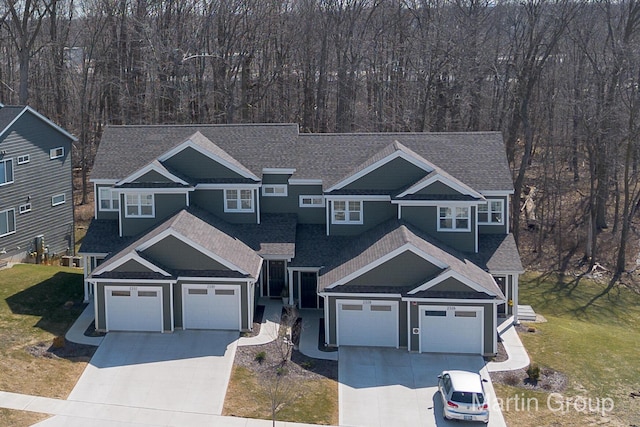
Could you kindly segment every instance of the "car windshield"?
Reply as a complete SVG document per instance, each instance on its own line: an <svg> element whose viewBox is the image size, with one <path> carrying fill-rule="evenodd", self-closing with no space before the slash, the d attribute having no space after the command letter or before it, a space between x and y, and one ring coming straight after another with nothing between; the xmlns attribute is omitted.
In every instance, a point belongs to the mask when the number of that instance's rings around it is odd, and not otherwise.
<svg viewBox="0 0 640 427"><path fill-rule="evenodd" d="M482 393L464 392L457 391L452 393L451 401L455 402L469 404L484 404L484 397Z"/></svg>

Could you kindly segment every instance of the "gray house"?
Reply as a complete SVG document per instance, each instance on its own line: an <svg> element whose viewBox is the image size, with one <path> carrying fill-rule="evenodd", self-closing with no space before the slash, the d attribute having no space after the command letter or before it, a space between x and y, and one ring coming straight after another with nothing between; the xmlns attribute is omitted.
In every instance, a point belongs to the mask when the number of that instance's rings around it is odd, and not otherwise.
<svg viewBox="0 0 640 427"><path fill-rule="evenodd" d="M324 310L325 344L399 347L418 352L453 352L489 355L497 353L497 316L512 314L517 321L518 276L524 271L508 223L509 201L513 189L500 132L447 133L300 134L295 124L147 126L110 126L104 132L92 175L96 197L95 216L80 251L85 258L85 298L95 303L97 329L170 332L177 328L250 330L255 307L260 296L280 298L284 288L291 304L306 309Z"/></svg>
<svg viewBox="0 0 640 427"><path fill-rule="evenodd" d="M76 138L28 106L4 106L0 103L0 261L5 262L16 262L28 259L38 262L48 257L72 254L73 249L73 215L71 147Z"/></svg>

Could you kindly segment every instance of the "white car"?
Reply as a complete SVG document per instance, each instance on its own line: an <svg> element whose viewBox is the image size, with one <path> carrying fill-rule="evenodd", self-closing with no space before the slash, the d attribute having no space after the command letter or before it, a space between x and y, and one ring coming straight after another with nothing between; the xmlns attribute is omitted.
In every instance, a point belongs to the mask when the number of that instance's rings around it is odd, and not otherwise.
<svg viewBox="0 0 640 427"><path fill-rule="evenodd" d="M444 371L438 377L438 386L443 402L443 412L445 419L454 419L470 421L481 421L485 423L489 423L489 409L483 385L486 380L482 379L480 375L472 372L456 370Z"/></svg>

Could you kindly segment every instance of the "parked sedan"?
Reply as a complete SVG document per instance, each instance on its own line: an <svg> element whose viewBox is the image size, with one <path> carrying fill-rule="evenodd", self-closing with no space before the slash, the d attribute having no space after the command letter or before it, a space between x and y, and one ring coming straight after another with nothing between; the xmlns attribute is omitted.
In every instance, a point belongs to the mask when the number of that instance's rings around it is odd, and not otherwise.
<svg viewBox="0 0 640 427"><path fill-rule="evenodd" d="M438 386L443 402L443 411L445 419L456 419L460 420L489 422L489 409L483 386L484 381L479 374L471 372L455 370L443 371L438 377Z"/></svg>

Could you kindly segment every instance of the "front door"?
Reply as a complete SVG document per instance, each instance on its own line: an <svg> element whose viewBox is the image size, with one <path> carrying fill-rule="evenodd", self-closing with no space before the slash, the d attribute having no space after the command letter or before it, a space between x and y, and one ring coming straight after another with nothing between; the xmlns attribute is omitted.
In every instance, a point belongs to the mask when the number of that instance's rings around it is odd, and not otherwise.
<svg viewBox="0 0 640 427"><path fill-rule="evenodd" d="M285 284L285 262L280 260L268 260L268 277L269 297L280 297L283 288Z"/></svg>
<svg viewBox="0 0 640 427"><path fill-rule="evenodd" d="M317 283L317 272L306 272L304 271L300 273L300 291L301 295L300 304L301 308L318 308Z"/></svg>

